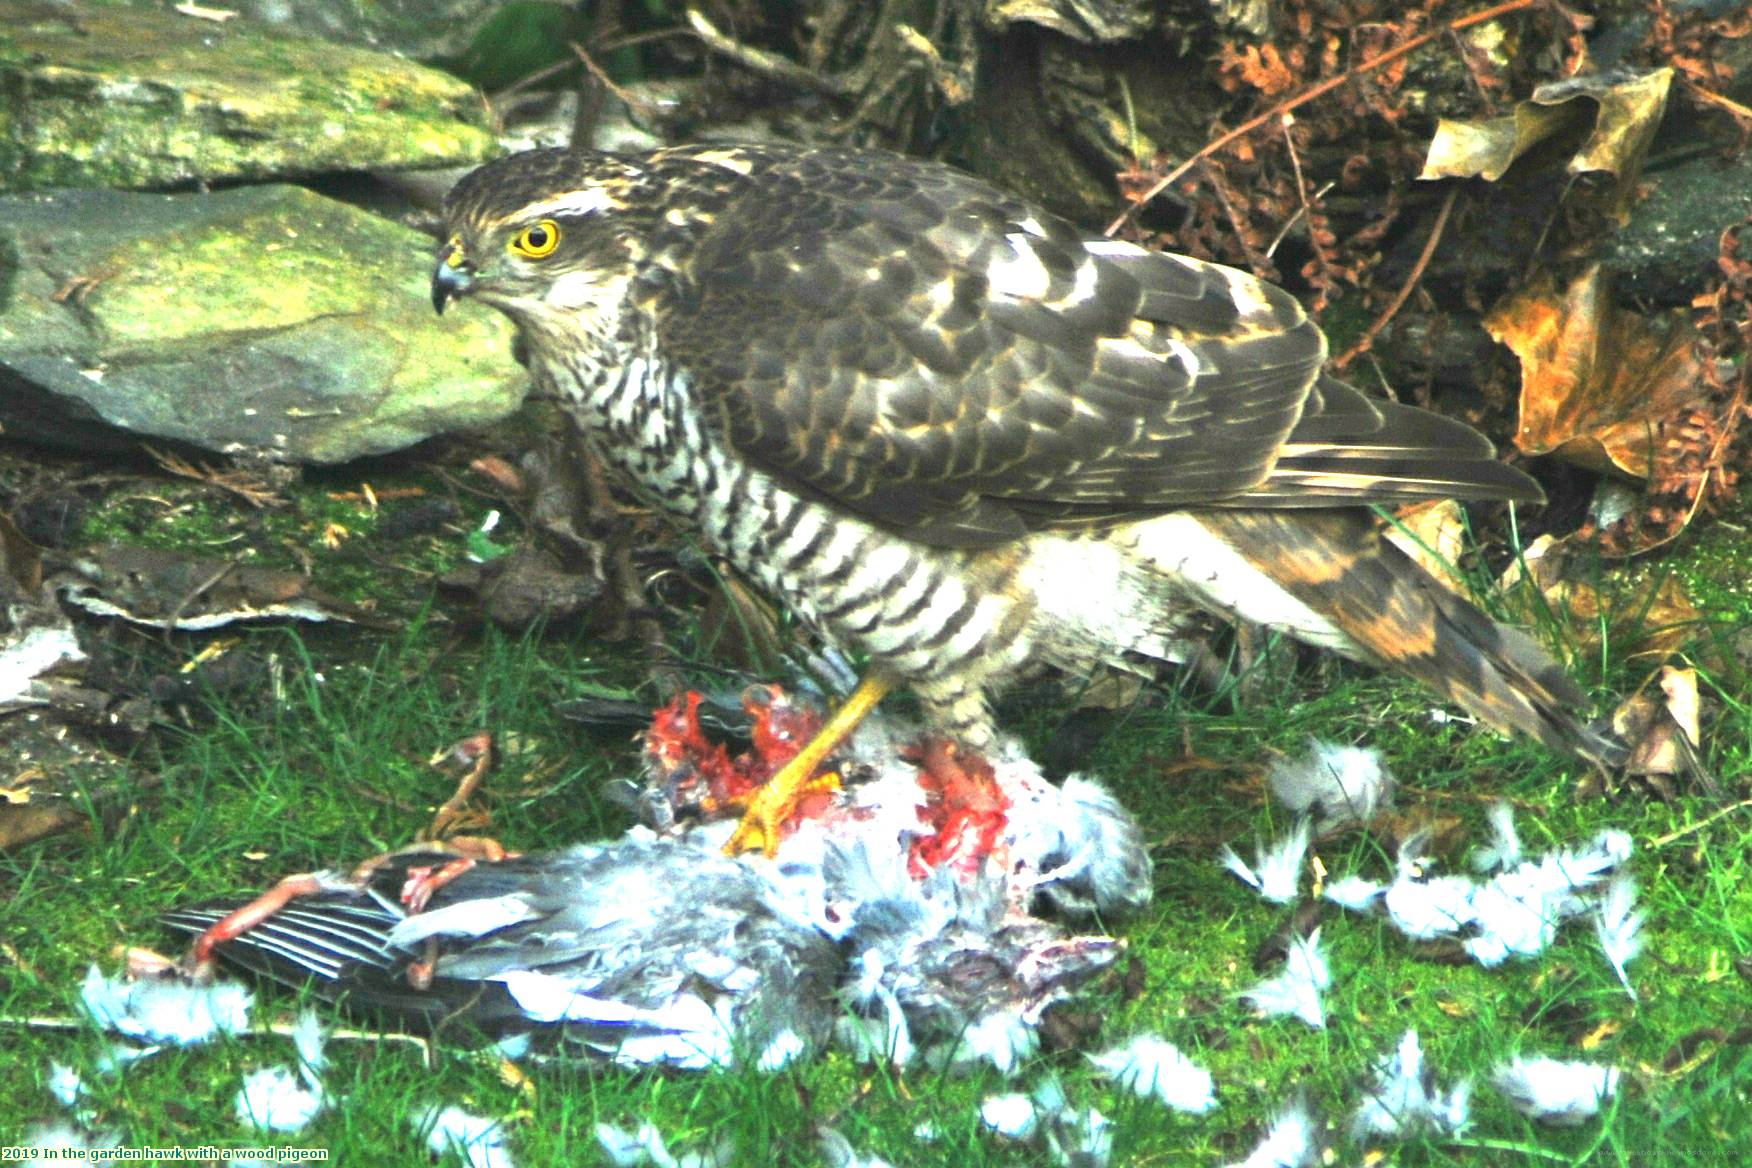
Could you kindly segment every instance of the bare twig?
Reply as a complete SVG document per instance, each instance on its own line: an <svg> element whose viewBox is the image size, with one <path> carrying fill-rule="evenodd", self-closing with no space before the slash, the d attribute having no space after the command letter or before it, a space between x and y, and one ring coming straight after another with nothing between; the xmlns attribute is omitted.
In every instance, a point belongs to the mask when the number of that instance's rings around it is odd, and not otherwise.
<svg viewBox="0 0 1752 1168"><path fill-rule="evenodd" d="M782 56L738 42L721 31L696 9L687 10L688 22L699 39L713 52L726 57L761 75L832 96L846 96L852 91L846 79L837 75L816 73Z"/></svg>
<svg viewBox="0 0 1752 1168"><path fill-rule="evenodd" d="M285 501L264 480L242 471L216 469L205 464L195 464L173 453L143 443L142 448L163 470L173 475L190 479L220 488L236 495L258 509Z"/></svg>
<svg viewBox="0 0 1752 1168"><path fill-rule="evenodd" d="M576 42L568 42L568 46L581 62L598 84L633 110L646 118L656 118L664 112L662 105L639 97L614 82L600 67L582 45Z"/></svg>
<svg viewBox="0 0 1752 1168"><path fill-rule="evenodd" d="M1309 242L1315 257L1321 268L1321 280L1317 283L1319 304L1324 305L1330 288L1335 281L1335 264L1327 241L1331 239L1328 220L1324 213L1317 209L1318 195L1310 199L1292 129L1294 118L1287 114L1282 118L1282 126L1301 205L1297 217L1306 217L1309 227Z"/></svg>
<svg viewBox="0 0 1752 1168"><path fill-rule="evenodd" d="M1449 190L1423 248L1408 277L1392 300L1348 349L1330 363L1333 370L1343 370L1358 356L1372 347L1373 340L1405 304L1426 270L1443 233L1460 187L1454 183Z"/></svg>
<svg viewBox="0 0 1752 1168"><path fill-rule="evenodd" d="M1743 136L1752 132L1752 109L1723 95L1715 92L1692 81L1686 80L1686 88L1699 102L1723 110L1737 123Z"/></svg>
<svg viewBox="0 0 1752 1168"><path fill-rule="evenodd" d="M1272 279L1275 273L1271 264L1253 245L1248 236L1248 227L1232 200L1227 184L1214 166L1207 160L1201 160L1201 170L1206 180L1215 192L1229 219L1236 240L1246 258L1249 267L1253 274L1262 279Z"/></svg>
<svg viewBox="0 0 1752 1168"><path fill-rule="evenodd" d="M894 26L894 31L901 44L925 63L938 90L951 106L960 106L972 98L970 71L965 66L950 67L930 39L910 25L899 23Z"/></svg>
<svg viewBox="0 0 1752 1168"><path fill-rule="evenodd" d="M1174 168L1133 199L1123 212L1107 225L1103 234L1111 236L1131 217L1200 161L1262 126L1364 74L1371 72L1449 33L1542 4L1545 0L1507 0L1484 10L1456 19L1413 38L1282 102L1209 143L1190 158Z"/></svg>
<svg viewBox="0 0 1752 1168"><path fill-rule="evenodd" d="M1698 821L1650 841L1650 848L1663 847L1702 830L1735 812L1752 808L1752 798L1732 804L1713 813Z"/></svg>

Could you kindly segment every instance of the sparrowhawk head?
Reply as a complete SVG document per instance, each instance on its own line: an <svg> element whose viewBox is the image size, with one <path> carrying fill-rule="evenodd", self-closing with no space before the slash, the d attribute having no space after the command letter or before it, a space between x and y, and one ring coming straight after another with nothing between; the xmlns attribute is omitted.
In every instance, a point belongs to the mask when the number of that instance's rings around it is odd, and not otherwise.
<svg viewBox="0 0 1752 1168"><path fill-rule="evenodd" d="M639 221L643 172L635 163L612 156L553 149L513 155L478 169L459 182L444 201L444 235L432 281L433 306L441 313L452 300L471 295L507 313L521 324L538 327L619 298L638 269L643 253Z"/></svg>

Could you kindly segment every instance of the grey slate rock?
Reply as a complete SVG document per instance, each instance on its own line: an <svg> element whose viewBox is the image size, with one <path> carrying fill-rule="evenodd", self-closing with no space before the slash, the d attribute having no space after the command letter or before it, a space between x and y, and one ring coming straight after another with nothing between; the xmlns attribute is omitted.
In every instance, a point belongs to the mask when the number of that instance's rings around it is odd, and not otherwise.
<svg viewBox="0 0 1752 1168"><path fill-rule="evenodd" d="M461 165L483 161L497 152L479 97L465 82L412 61L239 20L216 23L155 8L0 0L0 187L3 191L75 186L143 187L302 175L328 171Z"/></svg>
<svg viewBox="0 0 1752 1168"><path fill-rule="evenodd" d="M0 422L8 436L85 449L114 447L123 433L243 457L326 464L392 451L441 432L487 424L515 410L527 384L510 357L510 331L491 314L467 314L439 328L426 292L432 241L408 229L294 186L260 186L204 194L153 195L98 190L0 197Z"/></svg>

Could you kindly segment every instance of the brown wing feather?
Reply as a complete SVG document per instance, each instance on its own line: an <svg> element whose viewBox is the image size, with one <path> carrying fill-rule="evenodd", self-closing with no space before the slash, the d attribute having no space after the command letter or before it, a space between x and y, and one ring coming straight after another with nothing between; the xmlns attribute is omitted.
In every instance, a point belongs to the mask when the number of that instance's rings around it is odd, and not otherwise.
<svg viewBox="0 0 1752 1168"><path fill-rule="evenodd" d="M1325 339L1290 295L1231 269L1098 239L958 171L898 156L776 147L737 147L727 181L722 149L666 150L657 167L714 170L711 223L694 239L661 315L662 345L692 372L709 416L741 454L795 488L830 500L922 542L952 546L993 545L1043 526L1139 516L1186 505L1313 506L1429 497L1537 498L1532 481L1494 461L1488 444L1467 427L1422 411L1370 399L1319 374Z"/></svg>

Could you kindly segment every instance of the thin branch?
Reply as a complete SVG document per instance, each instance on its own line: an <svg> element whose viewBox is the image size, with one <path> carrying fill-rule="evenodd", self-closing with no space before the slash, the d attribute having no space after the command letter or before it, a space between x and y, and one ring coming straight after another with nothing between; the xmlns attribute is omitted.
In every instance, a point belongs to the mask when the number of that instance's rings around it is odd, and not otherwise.
<svg viewBox="0 0 1752 1168"><path fill-rule="evenodd" d="M655 119L665 112L662 105L636 96L612 80L582 45L576 42L567 42L569 47L596 81L605 89L642 116Z"/></svg>
<svg viewBox="0 0 1752 1168"><path fill-rule="evenodd" d="M1752 808L1752 799L1747 799L1720 809L1701 820L1657 838L1650 843L1650 848L1661 848L1687 836L1694 834L1735 812Z"/></svg>
<svg viewBox="0 0 1752 1168"><path fill-rule="evenodd" d="M1343 370L1358 356L1372 347L1373 340L1405 304L1421 279L1438 245L1459 190L1459 184L1450 187L1423 248L1409 276L1396 295L1354 343L1342 354L1330 363L1335 372Z"/></svg>
<svg viewBox="0 0 1752 1168"><path fill-rule="evenodd" d="M1301 205L1298 216L1306 216L1309 228L1309 243L1321 270L1321 279L1316 284L1318 306L1324 306L1328 299L1328 293L1334 282L1336 265L1333 260L1330 249L1322 240L1330 235L1329 221L1323 212L1317 210L1315 201L1310 200L1292 129L1293 118L1287 114L1282 118L1282 127Z"/></svg>
<svg viewBox="0 0 1752 1168"><path fill-rule="evenodd" d="M1215 193L1229 219L1236 240L1246 258L1249 267L1254 275L1262 279L1272 279L1274 271L1273 266L1261 255L1248 238L1248 226L1234 204L1227 186L1219 172L1208 160L1201 160L1201 171Z"/></svg>
<svg viewBox="0 0 1752 1168"><path fill-rule="evenodd" d="M688 22L699 39L713 52L726 57L761 75L832 96L846 96L851 90L844 77L818 74L782 56L738 42L721 31L696 9L688 8L687 13Z"/></svg>
<svg viewBox="0 0 1752 1168"><path fill-rule="evenodd" d="M1111 236L1130 218L1202 159L1215 153L1239 138L1362 75L1373 71L1447 34L1515 12L1539 6L1546 0L1506 0L1487 9L1459 18L1419 35L1301 93L1282 102L1209 143L1190 158L1166 174L1145 191L1134 197L1126 209L1105 228L1104 234Z"/></svg>

